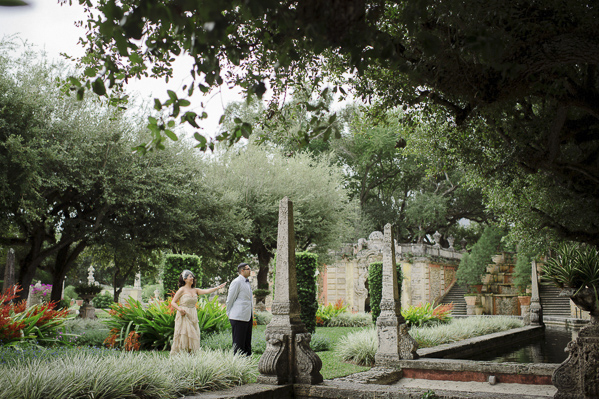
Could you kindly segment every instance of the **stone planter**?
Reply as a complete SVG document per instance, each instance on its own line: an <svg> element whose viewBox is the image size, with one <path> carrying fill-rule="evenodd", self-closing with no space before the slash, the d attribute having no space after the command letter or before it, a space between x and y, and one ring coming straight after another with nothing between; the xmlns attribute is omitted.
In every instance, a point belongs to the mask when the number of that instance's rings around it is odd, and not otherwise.
<svg viewBox="0 0 599 399"><path fill-rule="evenodd" d="M531 300L531 296L518 296L518 300L520 304L520 306L530 306Z"/></svg>
<svg viewBox="0 0 599 399"><path fill-rule="evenodd" d="M588 311L591 317L591 323L580 331L577 338L569 343L566 350L569 354L567 359L553 372L552 382L558 390L554 397L565 399L584 399L599 398L599 358L597 354L599 346L599 304L598 299L593 289L585 288L577 292L573 289L563 289L559 296L568 296L581 310Z"/></svg>
<svg viewBox="0 0 599 399"><path fill-rule="evenodd" d="M475 307L477 303L480 303L479 298L477 295L465 295L464 298L466 302L467 308L467 315L475 315Z"/></svg>
<svg viewBox="0 0 599 399"><path fill-rule="evenodd" d="M83 303L80 307L79 312L79 316L82 318L93 319L96 317L95 314L95 308L92 304L91 302L96 295L97 294L81 294L83 295L79 295L83 298Z"/></svg>
<svg viewBox="0 0 599 399"><path fill-rule="evenodd" d="M475 306L477 302L478 298L478 296L474 295L467 295L469 296L464 296L467 306Z"/></svg>
<svg viewBox="0 0 599 399"><path fill-rule="evenodd" d="M484 314L483 313L484 308L482 306L478 305L479 306L475 306L475 315L479 316Z"/></svg>

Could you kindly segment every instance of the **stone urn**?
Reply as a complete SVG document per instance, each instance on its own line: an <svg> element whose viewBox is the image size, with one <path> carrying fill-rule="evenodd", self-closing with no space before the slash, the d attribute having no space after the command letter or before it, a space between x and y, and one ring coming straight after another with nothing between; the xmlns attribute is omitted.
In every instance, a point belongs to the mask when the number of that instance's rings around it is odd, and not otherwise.
<svg viewBox="0 0 599 399"><path fill-rule="evenodd" d="M480 303L478 295L465 295L464 298L466 302L467 307L467 315L475 315L476 313L476 303Z"/></svg>
<svg viewBox="0 0 599 399"><path fill-rule="evenodd" d="M554 397L560 399L584 399L599 398L599 305L598 298L594 290L590 288L584 288L579 290L569 289L562 289L560 296L568 296L581 310L588 311L591 317L591 323L580 331L577 338L569 343L566 349L568 357L555 371L551 380L558 390Z"/></svg>
<svg viewBox="0 0 599 399"><path fill-rule="evenodd" d="M520 304L520 306L530 306L531 300L531 296L529 295L521 295L517 297Z"/></svg>
<svg viewBox="0 0 599 399"><path fill-rule="evenodd" d="M91 319L95 318L95 308L92 303L93 298L98 294L92 293L88 293L86 294L80 294L80 296L83 300L83 304L80 306L79 313L80 318L86 318Z"/></svg>

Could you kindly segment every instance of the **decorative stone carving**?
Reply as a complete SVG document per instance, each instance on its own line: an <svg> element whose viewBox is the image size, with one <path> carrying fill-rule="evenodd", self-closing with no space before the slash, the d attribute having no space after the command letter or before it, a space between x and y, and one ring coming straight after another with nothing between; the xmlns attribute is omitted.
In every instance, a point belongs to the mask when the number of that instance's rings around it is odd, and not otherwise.
<svg viewBox="0 0 599 399"><path fill-rule="evenodd" d="M15 252L13 248L10 248L8 251L6 264L4 274L4 278L3 283L2 292L4 292L14 285L15 285Z"/></svg>
<svg viewBox="0 0 599 399"><path fill-rule="evenodd" d="M279 218L277 244L275 291L272 309L273 317L265 331L267 347L258 364L260 374L257 379L258 383L273 384L301 383L308 384L316 384L324 381L320 371L322 367L322 362L309 346L311 334L306 331L305 326L300 318L300 308L297 292L297 283L295 259L295 241L293 223L293 207L291 202L286 196L279 204Z"/></svg>
<svg viewBox="0 0 599 399"><path fill-rule="evenodd" d="M534 259L532 262L531 289L532 287L530 310L530 325L543 325L543 319L542 308L540 302L538 282L537 267L536 262Z"/></svg>
<svg viewBox="0 0 599 399"><path fill-rule="evenodd" d="M368 248L374 250L381 250L383 247L383 243L384 237L383 233L382 233L378 231L373 231L370 235L368 239Z"/></svg>
<svg viewBox="0 0 599 399"><path fill-rule="evenodd" d="M391 223L385 226L383 254L382 289L381 304L380 303L381 312L376 322L378 339L378 347L375 357L375 362L377 367L394 365L401 359L414 359L418 358L416 351L418 346L414 339L408 334L408 329L404 319L400 311L400 301L397 283L397 276L395 256L395 249Z"/></svg>
<svg viewBox="0 0 599 399"><path fill-rule="evenodd" d="M440 240L442 236L437 230L433 235L433 238L435 242L434 247L435 248L439 248L441 247L440 242Z"/></svg>
<svg viewBox="0 0 599 399"><path fill-rule="evenodd" d="M455 250L454 246L455 238L453 236L449 236L447 239L447 240L449 244L449 248L447 249L454 250Z"/></svg>
<svg viewBox="0 0 599 399"><path fill-rule="evenodd" d="M356 268L358 269L358 276L355 280L354 285L354 290L357 297L362 298L366 297L368 293L365 284L368 273L368 269L364 265L360 265Z"/></svg>
<svg viewBox="0 0 599 399"><path fill-rule="evenodd" d="M574 293L574 290L567 292L563 292L563 295L569 296L580 309L590 312L591 324L580 331L577 338L569 343L566 350L569 354L567 359L556 369L551 380L558 390L554 397L560 399L586 399L599 398L599 304L595 291L587 287Z"/></svg>
<svg viewBox="0 0 599 399"><path fill-rule="evenodd" d="M139 289L141 289L141 273L137 272L139 273L136 273L134 283L134 288Z"/></svg>
<svg viewBox="0 0 599 399"><path fill-rule="evenodd" d="M89 285L93 285L95 284L94 273L95 270L93 266L91 264L90 267L88 269L88 279L87 277L88 283Z"/></svg>

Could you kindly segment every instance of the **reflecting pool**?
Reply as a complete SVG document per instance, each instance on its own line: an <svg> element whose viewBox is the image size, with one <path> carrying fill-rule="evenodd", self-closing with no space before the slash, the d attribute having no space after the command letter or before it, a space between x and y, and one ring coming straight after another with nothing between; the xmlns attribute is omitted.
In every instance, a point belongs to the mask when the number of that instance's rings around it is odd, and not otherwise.
<svg viewBox="0 0 599 399"><path fill-rule="evenodd" d="M579 329L547 327L542 337L538 337L531 341L525 341L520 344L494 351L485 353L470 357L469 360L474 360L498 362L539 363L562 363L567 357L565 350L568 343L577 337Z"/></svg>

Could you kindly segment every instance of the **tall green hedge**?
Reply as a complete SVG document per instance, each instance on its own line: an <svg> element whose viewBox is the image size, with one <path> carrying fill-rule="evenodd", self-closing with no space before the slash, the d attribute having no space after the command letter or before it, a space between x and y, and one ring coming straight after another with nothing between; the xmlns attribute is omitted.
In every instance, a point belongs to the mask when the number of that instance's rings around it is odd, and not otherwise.
<svg viewBox="0 0 599 399"><path fill-rule="evenodd" d="M373 322L375 323L381 311L380 304L382 297L382 274L383 262L374 262L369 265L368 275L368 279L370 298L371 314ZM397 274L397 279L399 298L401 298L403 275L400 263L396 264Z"/></svg>
<svg viewBox="0 0 599 399"><path fill-rule="evenodd" d="M183 270L190 270L196 276L196 287L201 287L203 275L201 265L201 258L195 255L184 255L172 254L166 256L163 273L163 282L164 290L167 295L178 290L178 280L180 275Z"/></svg>
<svg viewBox="0 0 599 399"><path fill-rule="evenodd" d="M297 279L298 297L301 308L300 318L310 333L314 333L316 325L316 313L318 309L317 294L316 273L318 261L318 255L308 252L298 252L296 256Z"/></svg>

